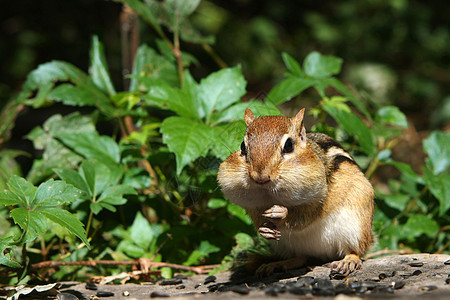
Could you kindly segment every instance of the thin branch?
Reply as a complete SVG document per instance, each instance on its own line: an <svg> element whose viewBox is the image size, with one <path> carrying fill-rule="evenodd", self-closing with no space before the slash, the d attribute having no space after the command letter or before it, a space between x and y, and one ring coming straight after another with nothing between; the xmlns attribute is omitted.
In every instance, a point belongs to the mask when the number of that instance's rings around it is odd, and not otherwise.
<svg viewBox="0 0 450 300"><path fill-rule="evenodd" d="M223 69L228 67L227 65L222 59L214 50L209 44L203 43L205 44L202 44L203 49L209 54L219 67Z"/></svg>
<svg viewBox="0 0 450 300"><path fill-rule="evenodd" d="M125 266L129 265L134 266L140 266L141 263L138 261L124 261L102 260L97 261L46 261L34 264L31 266L33 269L48 268L53 268L63 266L89 266L93 267L99 265L121 265ZM207 273L210 269L211 270L221 265L190 266L187 266L169 263L159 262L151 262L149 267L156 268L167 267L169 268L192 272L199 274Z"/></svg>
<svg viewBox="0 0 450 300"><path fill-rule="evenodd" d="M181 88L184 80L183 65L182 59L182 55L180 47L179 28L177 26L174 31L174 42L173 46L170 45L173 53L176 58L177 62L177 67L179 78Z"/></svg>
<svg viewBox="0 0 450 300"><path fill-rule="evenodd" d="M137 13L131 9L128 5L124 4L120 17L120 21L122 57L122 73L124 80L124 90L128 90L130 82L130 79L125 76L132 72L132 67L137 49L139 45L139 19Z"/></svg>
<svg viewBox="0 0 450 300"><path fill-rule="evenodd" d="M442 254L443 251L448 247L449 247L450 243L450 241L448 242L441 248L436 252L434 253L437 254Z"/></svg>
<svg viewBox="0 0 450 300"><path fill-rule="evenodd" d="M410 254L414 253L412 251L404 250L388 250L387 248L373 253L370 253L366 255L366 259L370 259L375 257L388 254L388 255L401 254Z"/></svg>

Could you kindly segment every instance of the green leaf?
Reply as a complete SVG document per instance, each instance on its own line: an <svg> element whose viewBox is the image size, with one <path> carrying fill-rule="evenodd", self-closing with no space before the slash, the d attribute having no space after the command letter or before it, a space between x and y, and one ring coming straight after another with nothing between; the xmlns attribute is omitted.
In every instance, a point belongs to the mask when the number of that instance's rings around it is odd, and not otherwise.
<svg viewBox="0 0 450 300"><path fill-rule="evenodd" d="M48 99L53 100L64 103L64 104L74 106L96 106L96 98L92 97L91 92L86 89L80 88L71 84L61 84L55 88L47 95Z"/></svg>
<svg viewBox="0 0 450 300"><path fill-rule="evenodd" d="M404 130L399 127L394 127L390 125L386 125L382 123L378 122L374 122L371 128L371 129L373 136L384 139L386 141L393 139L404 134Z"/></svg>
<svg viewBox="0 0 450 300"><path fill-rule="evenodd" d="M248 248L254 247L254 243L255 245L253 238L249 235L245 233L237 233L234 237L235 241L236 239L237 248L243 250L250 249Z"/></svg>
<svg viewBox="0 0 450 300"><path fill-rule="evenodd" d="M324 103L323 107L344 129L349 135L354 135L360 144L361 147L364 152L369 155L374 155L376 148L373 142L373 138L371 133L369 129L361 119L352 113L345 112L325 103Z"/></svg>
<svg viewBox="0 0 450 300"><path fill-rule="evenodd" d="M76 134L64 133L55 134L63 143L81 155L87 158L93 158L105 164L114 166L118 164L120 160L120 149L116 142L110 136L101 136L96 132L81 132Z"/></svg>
<svg viewBox="0 0 450 300"><path fill-rule="evenodd" d="M48 143L50 139L59 134L77 134L83 132L95 132L96 130L95 126L91 118L82 115L78 112L76 112L63 117L59 114L56 114L47 119L41 127L37 127L31 132L26 137L33 141L34 145L37 149L43 149L48 146Z"/></svg>
<svg viewBox="0 0 450 300"><path fill-rule="evenodd" d="M104 207L109 207L118 205L122 205L126 203L127 201L127 199L121 196L117 195L110 195L112 196L108 196L102 197L98 200L100 204L105 205L107 205ZM115 207L114 210L115 212Z"/></svg>
<svg viewBox="0 0 450 300"><path fill-rule="evenodd" d="M33 184L18 176L14 175L8 180L7 185L11 192L15 194L19 198L21 203L23 207L28 208L33 208L33 204L35 197L37 188ZM11 197L7 199L12 199Z"/></svg>
<svg viewBox="0 0 450 300"><path fill-rule="evenodd" d="M396 209L400 211L403 211L406 207L410 198L408 195L402 194L392 194L390 195L384 195L384 202L391 207Z"/></svg>
<svg viewBox="0 0 450 300"><path fill-rule="evenodd" d="M347 98L340 96L332 96L331 98L325 97L324 96L323 101L327 106L331 106L339 110L343 111L347 113L351 113L351 109L350 108L345 102L347 102Z"/></svg>
<svg viewBox="0 0 450 300"><path fill-rule="evenodd" d="M14 259L12 251L5 254L5 250L12 247L11 244L14 244L14 237L10 236L8 237L1 237L0 240L0 265L3 265L12 268L20 268L20 264Z"/></svg>
<svg viewBox="0 0 450 300"><path fill-rule="evenodd" d="M127 230L129 230L131 236L131 240L139 246L144 249L148 249L153 239L157 237L157 234L153 233L153 229L146 218L138 211L131 227Z"/></svg>
<svg viewBox="0 0 450 300"><path fill-rule="evenodd" d="M269 93L266 98L269 101L274 104L280 104L291 99L299 94L303 91L310 87L314 84L314 80L306 78L296 77L292 77L284 80L271 89Z"/></svg>
<svg viewBox="0 0 450 300"><path fill-rule="evenodd" d="M244 222L245 224L250 225L252 224L252 220L251 219L246 213L245 209L244 209L241 207L232 203L228 203L230 204L227 207L227 209L230 214Z"/></svg>
<svg viewBox="0 0 450 300"><path fill-rule="evenodd" d="M119 2L126 4L133 10L137 12L143 20L150 24L157 33L161 36L163 36L163 32L161 27L157 18L154 14L151 8L145 3L139 0L114 0L112 1Z"/></svg>
<svg viewBox="0 0 450 300"><path fill-rule="evenodd" d="M93 81L99 88L110 95L114 95L116 93L110 77L104 54L103 48L103 44L99 41L98 36L94 35L92 39L92 43L90 55L90 74Z"/></svg>
<svg viewBox="0 0 450 300"><path fill-rule="evenodd" d="M391 106L384 106L378 110L376 116L376 120L383 123L393 125L407 128L408 127L408 123L406 117L398 108L399 107Z"/></svg>
<svg viewBox="0 0 450 300"><path fill-rule="evenodd" d="M170 86L164 83L152 87L146 95L144 95L144 99L147 100L148 105L156 105L163 109L169 109L175 112L180 116L191 118L200 119L204 117L204 114L200 106L196 103L194 98L189 94L184 91Z"/></svg>
<svg viewBox="0 0 450 300"><path fill-rule="evenodd" d="M442 216L447 212L450 207L450 174L443 173L436 175L432 173L429 169L424 166L422 168L424 175L424 179L431 192L438 200L440 204L439 207L439 215Z"/></svg>
<svg viewBox="0 0 450 300"><path fill-rule="evenodd" d="M185 265L196 265L200 264L200 261L212 253L214 253L220 251L220 248L214 245L213 245L207 241L202 241L200 244L199 248L193 251L188 258L184 264Z"/></svg>
<svg viewBox="0 0 450 300"><path fill-rule="evenodd" d="M85 231L82 223L78 220L77 216L72 214L65 210L60 208L47 208L44 210L40 210L39 213L42 214L55 223L56 223L67 229L70 232L75 235L83 241L90 250L90 245L85 235Z"/></svg>
<svg viewBox="0 0 450 300"><path fill-rule="evenodd" d="M6 205L7 206L11 205L15 205L22 204L24 207L26 203L14 193L8 190L3 190L5 191L0 192L0 204Z"/></svg>
<svg viewBox="0 0 450 300"><path fill-rule="evenodd" d="M105 208L102 204L103 203L95 202L91 202L90 204L90 208L92 212L96 215Z"/></svg>
<svg viewBox="0 0 450 300"><path fill-rule="evenodd" d="M106 197L109 196L121 196L125 194L132 195L137 195L137 194L136 190L132 187L128 185L123 184L117 185L118 184L111 186L110 186L105 189L102 194L102 196Z"/></svg>
<svg viewBox="0 0 450 300"><path fill-rule="evenodd" d="M106 208L112 211L116 211L113 205L122 205L126 203L127 199L122 196L125 194L136 194L136 191L131 187L127 185L113 185L115 186L110 186L105 189L102 193L98 200L98 202L101 206Z"/></svg>
<svg viewBox="0 0 450 300"><path fill-rule="evenodd" d="M158 22L165 25L172 32L178 32L182 40L193 43L211 43L215 40L211 37L205 37L201 35L191 23L188 17L193 12L200 2L199 0L192 0L188 1L182 0L175 0L161 1L150 0L146 1L150 8L158 18Z"/></svg>
<svg viewBox="0 0 450 300"><path fill-rule="evenodd" d="M329 77L340 72L342 63L342 59L334 56L326 56L319 53L319 52L314 51L308 54L303 63L303 68L305 73L309 76L316 78L320 78Z"/></svg>
<svg viewBox="0 0 450 300"><path fill-rule="evenodd" d="M436 221L429 217L424 215L420 215L410 215L403 229L403 237L410 239L416 238L423 234L424 234L431 238L435 237L439 230L439 226Z"/></svg>
<svg viewBox="0 0 450 300"><path fill-rule="evenodd" d="M22 230L26 232L24 242L31 242L42 234L47 230L47 223L45 217L40 214L40 211L33 211L20 207L12 210L10 214L16 224L20 226Z"/></svg>
<svg viewBox="0 0 450 300"><path fill-rule="evenodd" d="M196 9L200 3L200 0L192 0L188 1L182 0L170 0L165 2L169 5L174 9L174 13L181 16L188 16L192 14Z"/></svg>
<svg viewBox="0 0 450 300"><path fill-rule="evenodd" d="M109 168L105 165L95 160L89 160L83 161L79 169L79 173L80 175L86 183L89 189L89 194L92 199L103 192L106 187L110 184L111 172Z"/></svg>
<svg viewBox="0 0 450 300"><path fill-rule="evenodd" d="M144 255L145 254L145 250L131 241L127 240L122 240L117 247L117 251L122 251L126 253L129 256L136 258L142 258Z"/></svg>
<svg viewBox="0 0 450 300"><path fill-rule="evenodd" d="M392 153L390 149L384 149L380 151L377 156L377 159L382 162L389 161Z"/></svg>
<svg viewBox="0 0 450 300"><path fill-rule="evenodd" d="M239 147L242 142L246 127L244 121L235 121L237 122L232 122L222 125L213 127L212 130L214 139L214 143L211 144L212 150L215 156L223 160L227 158L229 155L239 149Z"/></svg>
<svg viewBox="0 0 450 300"><path fill-rule="evenodd" d="M291 56L288 53L284 52L282 54L282 58L284 63L287 68L293 75L302 77L305 75L301 68L300 64Z"/></svg>
<svg viewBox="0 0 450 300"><path fill-rule="evenodd" d="M276 105L268 101L266 102L262 102L254 99L247 102L240 102L233 105L225 109L220 111L214 112L210 119L210 123L213 124L241 120L243 120L245 111L248 107L253 111L255 115L259 116L268 115L282 115L281 111L276 107Z"/></svg>
<svg viewBox="0 0 450 300"><path fill-rule="evenodd" d="M240 66L221 70L211 74L200 82L198 89L199 89L198 94L201 100L201 105L203 109L203 114L206 116L212 115L213 110L221 110L240 100L240 98L246 93L246 82L242 74Z"/></svg>
<svg viewBox="0 0 450 300"><path fill-rule="evenodd" d="M226 207L228 203L225 199L219 198L212 198L208 200L207 206L208 208L215 209Z"/></svg>
<svg viewBox="0 0 450 300"><path fill-rule="evenodd" d="M0 139L2 140L2 144L6 144L10 140L13 128L15 127L16 120L19 115L23 109L23 104L19 100L11 96L9 100L4 99L1 106L0 113L0 120L2 120L0 123ZM18 150L2 150L1 153L8 151L11 153L11 151L20 151Z"/></svg>
<svg viewBox="0 0 450 300"><path fill-rule="evenodd" d="M423 146L425 151L428 155L426 161L433 171L434 174L438 174L444 172L449 168L450 164L450 132L433 131L428 138L423 141Z"/></svg>
<svg viewBox="0 0 450 300"><path fill-rule="evenodd" d="M354 95L342 82L337 79L333 77L334 78L328 78L326 79L327 83L333 87L341 93L348 99L349 99L356 108L369 120L371 120L371 115L362 101L354 96Z"/></svg>
<svg viewBox="0 0 450 300"><path fill-rule="evenodd" d="M385 163L395 166L400 172L401 170L402 175L407 181L411 181L415 183L421 184L425 184L423 178L413 171L411 166L407 164L399 162L393 161L389 161Z"/></svg>
<svg viewBox="0 0 450 300"><path fill-rule="evenodd" d="M6 183L12 175L21 176L22 173L20 165L16 160L16 157L21 156L29 156L29 154L23 151L17 150L13 150L5 149L0 151L0 190L6 189L7 187ZM0 115L0 120L2 119ZM0 127L2 126L0 123ZM0 138L1 140L1 135Z"/></svg>
<svg viewBox="0 0 450 300"><path fill-rule="evenodd" d="M66 147L54 137L58 134L63 133L76 135L81 132L94 132L95 128L90 118L82 116L78 113L74 113L63 117L60 115L54 115L45 121L42 127L35 127L27 136L28 139L32 140L35 148L44 151L42 155L42 159L35 160L28 176L29 180L34 183L40 182L53 175L53 168L75 168L83 158Z"/></svg>
<svg viewBox="0 0 450 300"><path fill-rule="evenodd" d="M21 92L18 97L18 102L25 102L37 89L38 99L30 99L29 103L36 107L41 107L44 103L43 99L47 98L53 100L62 102L71 105L86 106L84 105L96 106L104 113L111 117L117 114L115 108L111 106L109 98L93 82L89 76L74 66L66 62L58 61L53 61L41 65L29 74ZM50 89L58 82L64 82L52 90Z"/></svg>
<svg viewBox="0 0 450 300"><path fill-rule="evenodd" d="M180 117L169 117L164 120L161 126L161 131L163 135L163 142L168 145L170 151L176 154L177 174L180 174L183 168L188 164L194 161L201 156L205 156L210 148L212 140L211 137L213 133L210 127L204 124L195 121Z"/></svg>
<svg viewBox="0 0 450 300"><path fill-rule="evenodd" d="M78 189L86 193L87 194L89 194L89 188L83 177L80 176L79 173L73 170L67 169L54 169L54 172L62 179L67 183L72 185L76 187Z"/></svg>
<svg viewBox="0 0 450 300"><path fill-rule="evenodd" d="M177 86L179 82L177 70L173 60L171 60L164 56L160 55L153 49L145 45L141 45L138 49L135 57L130 84L130 91L148 91L152 86L166 83L170 86Z"/></svg>
<svg viewBox="0 0 450 300"><path fill-rule="evenodd" d="M56 206L60 205L64 203L69 203L75 201L80 196L81 192L73 186L63 181L50 179L46 182L42 183L38 188L36 192L35 207L44 206Z"/></svg>

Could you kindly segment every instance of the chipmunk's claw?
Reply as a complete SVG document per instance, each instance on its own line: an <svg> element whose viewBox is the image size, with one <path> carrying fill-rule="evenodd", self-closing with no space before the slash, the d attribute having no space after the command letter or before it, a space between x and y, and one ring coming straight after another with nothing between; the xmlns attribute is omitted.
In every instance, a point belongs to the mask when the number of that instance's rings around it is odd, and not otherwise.
<svg viewBox="0 0 450 300"><path fill-rule="evenodd" d="M306 261L306 257L296 257L290 259L279 261L272 262L261 265L256 271L256 275L261 278L262 277L269 276L276 272L277 271L287 272L289 269L293 269L304 266Z"/></svg>
<svg viewBox="0 0 450 300"><path fill-rule="evenodd" d="M284 219L286 218L288 213L288 209L286 207L278 205L273 205L273 206L265 211L264 212L262 215L263 217L271 219Z"/></svg>
<svg viewBox="0 0 450 300"><path fill-rule="evenodd" d="M258 233L263 237L266 239L271 240L279 240L281 236L281 232L277 229L276 225L271 222L266 222L258 228Z"/></svg>
<svg viewBox="0 0 450 300"><path fill-rule="evenodd" d="M259 267L256 271L256 275L260 278L265 277L267 277L271 275L277 271L281 271L286 272L288 268L288 267L285 262L286 261L276 261L278 262L273 262L264 264Z"/></svg>
<svg viewBox="0 0 450 300"><path fill-rule="evenodd" d="M354 254L349 254L344 257L344 259L337 261L332 262L331 265L332 272L341 274L345 276L347 276L351 273L355 271L360 269L362 265L362 263L358 255Z"/></svg>

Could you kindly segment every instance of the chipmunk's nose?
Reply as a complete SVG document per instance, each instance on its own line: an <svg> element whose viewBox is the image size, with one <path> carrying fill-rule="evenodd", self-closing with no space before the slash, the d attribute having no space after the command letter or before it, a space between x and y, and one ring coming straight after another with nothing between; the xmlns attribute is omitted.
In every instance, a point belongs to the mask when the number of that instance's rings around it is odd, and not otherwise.
<svg viewBox="0 0 450 300"><path fill-rule="evenodd" d="M270 175L266 172L258 172L254 170L253 169L250 173L250 178L251 176L252 180L259 184L263 184L269 182L271 178L270 179Z"/></svg>

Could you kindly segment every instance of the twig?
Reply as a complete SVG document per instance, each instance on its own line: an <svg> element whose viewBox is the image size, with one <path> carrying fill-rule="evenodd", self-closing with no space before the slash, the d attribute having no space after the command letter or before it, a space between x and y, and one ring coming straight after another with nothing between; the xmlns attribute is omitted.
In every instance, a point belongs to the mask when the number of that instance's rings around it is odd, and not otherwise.
<svg viewBox="0 0 450 300"><path fill-rule="evenodd" d="M173 53L176 58L177 63L177 67L179 78L180 86L181 88L184 80L183 65L182 58L182 54L180 48L179 29L178 30L177 26L176 27L174 31L174 43L171 49Z"/></svg>
<svg viewBox="0 0 450 300"><path fill-rule="evenodd" d="M374 258L374 257L389 254L389 255L398 254L409 254L413 253L412 251L402 250L392 250L385 249L372 253L367 254L366 257L367 259Z"/></svg>
<svg viewBox="0 0 450 300"><path fill-rule="evenodd" d="M167 242L170 239L172 239L172 235L168 233L166 238L161 244L155 252L153 256L150 260L150 261L154 261L159 252L162 248Z"/></svg>
<svg viewBox="0 0 450 300"><path fill-rule="evenodd" d="M91 266L91 267L99 265L125 265L139 266L141 262L137 261L124 261L102 260L97 261L46 261L34 264L32 266L33 269L47 268L51 268L63 266ZM187 266L169 263L159 262L151 262L150 267L158 268L165 267L186 271L193 272L199 274L205 273L210 270L221 265L190 266Z"/></svg>
<svg viewBox="0 0 450 300"><path fill-rule="evenodd" d="M203 49L210 55L217 64L219 67L223 69L228 67L227 65L221 58L213 49L211 46L205 43L203 44L202 45Z"/></svg>
<svg viewBox="0 0 450 300"><path fill-rule="evenodd" d="M137 13L131 9L126 3L123 7L120 17L121 42L122 58L122 72L127 75L131 73L135 55L139 44L139 19ZM130 79L124 76L124 89L128 90L130 83Z"/></svg>
<svg viewBox="0 0 450 300"><path fill-rule="evenodd" d="M441 248L436 252L434 253L437 254L442 254L443 251L448 247L449 247L450 243L450 241L448 242Z"/></svg>
<svg viewBox="0 0 450 300"><path fill-rule="evenodd" d="M97 283L102 284L106 284L112 281L120 279L122 280L121 284L127 281L132 277L138 277L142 275L154 275L158 276L162 273L159 271L153 271L149 272L141 271L133 271L129 272L123 272L119 274L115 275L107 276L104 277Z"/></svg>

